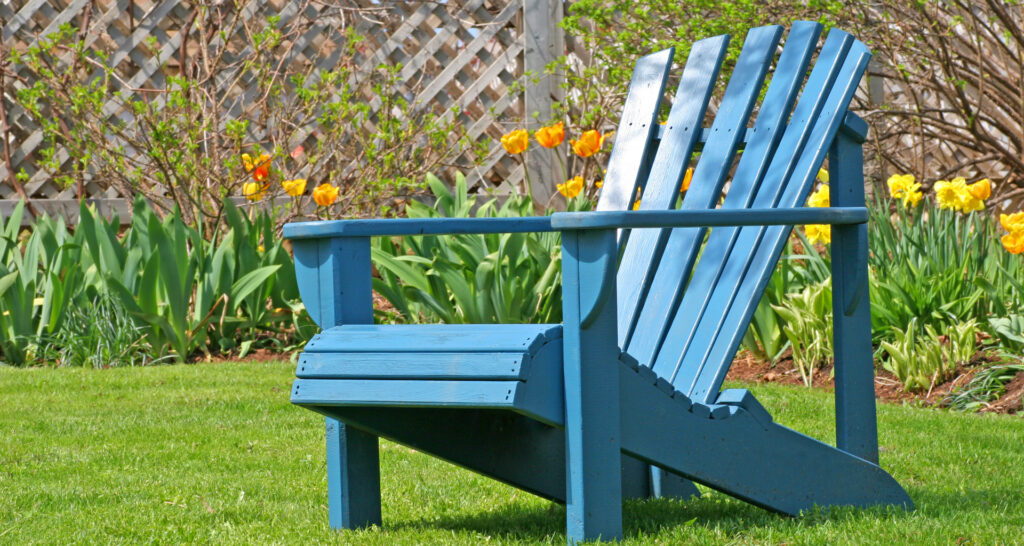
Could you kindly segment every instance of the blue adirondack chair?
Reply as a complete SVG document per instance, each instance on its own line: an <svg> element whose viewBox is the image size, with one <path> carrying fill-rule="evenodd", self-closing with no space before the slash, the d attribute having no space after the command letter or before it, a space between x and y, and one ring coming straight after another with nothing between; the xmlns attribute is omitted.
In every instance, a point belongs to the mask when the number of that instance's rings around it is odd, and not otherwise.
<svg viewBox="0 0 1024 546"><path fill-rule="evenodd" d="M815 505L913 505L898 483L879 467L867 287L867 239L861 149L867 126L847 109L871 55L865 46L842 31L830 31L810 68L821 30L817 23L795 22L779 52L783 29L774 25L749 31L713 121L705 116L729 38L721 36L698 41L690 51L666 125L654 123L673 54L671 49L642 58L635 68L597 211L530 218L360 220L288 224L283 232L293 241L299 285L308 311L323 329L300 354L291 401L326 415L330 525L351 528L381 522L377 437L386 437L566 505L568 541L622 537L621 500L625 494L688 494L693 486L670 475L682 476L770 510L794 515ZM369 236L550 231L562 232L563 324L536 325L372 325ZM794 224L833 224L832 254L837 444L835 448L775 423L750 392L720 386ZM833 208L812 209L801 207L827 154ZM679 205L681 178L696 151L700 151L689 189ZM639 186L643 188L640 211L628 211ZM635 459L651 465L648 477L637 471Z"/></svg>

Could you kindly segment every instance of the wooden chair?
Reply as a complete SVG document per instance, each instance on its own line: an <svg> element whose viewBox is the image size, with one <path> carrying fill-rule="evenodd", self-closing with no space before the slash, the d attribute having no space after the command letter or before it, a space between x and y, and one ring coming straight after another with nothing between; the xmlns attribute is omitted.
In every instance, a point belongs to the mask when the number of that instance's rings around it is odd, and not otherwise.
<svg viewBox="0 0 1024 546"><path fill-rule="evenodd" d="M865 46L842 31L830 32L808 73L822 28L814 22L794 23L779 54L782 27L768 26L749 31L713 121L704 119L730 37L713 37L693 44L666 125L654 123L673 54L671 49L642 58L636 65L597 211L528 218L358 220L288 224L283 231L293 242L299 283L308 311L323 329L300 354L292 402L326 415L330 525L349 529L380 522L378 437L385 437L567 505L568 542L622 537L621 500L625 494L689 493L691 484L668 477L663 469L770 510L793 515L817 505L913 505L899 484L879 467L867 283L867 239L861 149L867 126L847 109L871 55ZM538 325L372 325L369 236L549 231L562 232L563 323ZM833 224L832 246L837 448L777 424L749 391L719 389L794 224ZM828 153L833 208L801 207ZM699 149L690 187L679 205L681 177ZM651 464L650 478L639 475L633 458ZM643 188L640 211L628 211L639 186Z"/></svg>

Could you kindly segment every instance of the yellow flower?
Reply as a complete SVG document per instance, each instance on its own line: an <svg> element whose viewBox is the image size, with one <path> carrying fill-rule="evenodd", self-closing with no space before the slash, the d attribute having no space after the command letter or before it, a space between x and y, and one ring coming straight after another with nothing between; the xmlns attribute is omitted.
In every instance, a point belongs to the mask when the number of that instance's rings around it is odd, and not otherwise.
<svg viewBox="0 0 1024 546"><path fill-rule="evenodd" d="M307 183L306 179L294 179L281 182L286 193L290 196L297 197L303 194L305 191Z"/></svg>
<svg viewBox="0 0 1024 546"><path fill-rule="evenodd" d="M967 191L975 198L981 200L987 200L991 195L991 182L986 178L967 186Z"/></svg>
<svg viewBox="0 0 1024 546"><path fill-rule="evenodd" d="M266 188L258 182L248 182L243 185L243 194L248 201L256 201L261 199L264 197Z"/></svg>
<svg viewBox="0 0 1024 546"><path fill-rule="evenodd" d="M324 183L313 189L313 199L318 205L326 207L334 203L338 196L340 188L327 183Z"/></svg>
<svg viewBox="0 0 1024 546"><path fill-rule="evenodd" d="M603 179L602 179L594 182L595 188L596 186L599 190L600 189L603 187Z"/></svg>
<svg viewBox="0 0 1024 546"><path fill-rule="evenodd" d="M593 155L600 151L603 144L604 138L597 130L588 130L581 135L579 140L575 140L571 141L572 148L577 155L585 158Z"/></svg>
<svg viewBox="0 0 1024 546"><path fill-rule="evenodd" d="M805 226L805 233L809 243L813 244L820 241L824 244L829 244L831 241L830 225L823 225L813 224Z"/></svg>
<svg viewBox="0 0 1024 546"><path fill-rule="evenodd" d="M577 176L572 179L560 184L557 184L557 189L560 194L567 198L572 198L577 196L581 191L584 185L584 182L582 176Z"/></svg>
<svg viewBox="0 0 1024 546"><path fill-rule="evenodd" d="M824 168L820 168L817 174L817 179L823 183L828 184L830 180L828 170Z"/></svg>
<svg viewBox="0 0 1024 546"><path fill-rule="evenodd" d="M501 143L505 150L511 154L518 154L523 152L527 149L529 140L527 131L522 129L514 130L506 134L501 137Z"/></svg>
<svg viewBox="0 0 1024 546"><path fill-rule="evenodd" d="M904 207L915 207L924 195L919 191L921 186L912 174L904 174L902 175L893 175L886 181L892 198L902 200Z"/></svg>
<svg viewBox="0 0 1024 546"><path fill-rule="evenodd" d="M546 148L554 148L563 142L564 138L564 132L563 123L559 122L558 124L540 128L536 131L535 138L540 145Z"/></svg>
<svg viewBox="0 0 1024 546"><path fill-rule="evenodd" d="M1024 211L1023 211L1011 214L1000 214L1000 223L1005 230L1009 232L1024 231Z"/></svg>
<svg viewBox="0 0 1024 546"><path fill-rule="evenodd" d="M637 199L635 203L633 205L632 210L639 210L641 205L641 199Z"/></svg>
<svg viewBox="0 0 1024 546"><path fill-rule="evenodd" d="M936 196L936 201L941 209L946 209L963 210L963 203L962 196L967 193L965 179L961 177L957 177L950 181L941 180L934 183L934 189Z"/></svg>
<svg viewBox="0 0 1024 546"><path fill-rule="evenodd" d="M256 182L261 182L269 176L269 172L271 156L268 154L261 154L258 159L254 160L248 153L242 153L243 165L247 173L249 173Z"/></svg>
<svg viewBox="0 0 1024 546"><path fill-rule="evenodd" d="M683 181L681 187L681 191L686 191L689 189L692 179L694 171L694 167L691 167L686 170Z"/></svg>
<svg viewBox="0 0 1024 546"><path fill-rule="evenodd" d="M830 195L829 186L824 184L818 187L820 188L810 195L807 201L807 205L811 207L830 207Z"/></svg>
<svg viewBox="0 0 1024 546"><path fill-rule="evenodd" d="M1000 240L1007 251L1013 254L1019 254L1024 253L1024 231L1014 231L1009 234L1005 235Z"/></svg>

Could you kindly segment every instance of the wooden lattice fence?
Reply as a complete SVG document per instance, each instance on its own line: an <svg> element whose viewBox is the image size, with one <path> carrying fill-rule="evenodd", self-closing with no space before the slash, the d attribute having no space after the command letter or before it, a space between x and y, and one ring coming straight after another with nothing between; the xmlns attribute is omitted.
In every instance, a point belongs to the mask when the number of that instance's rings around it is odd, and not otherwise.
<svg viewBox="0 0 1024 546"><path fill-rule="evenodd" d="M282 0L253 0L244 4L246 16L274 21L279 26L304 20L304 32L293 39L287 62L316 70L330 70L342 59L343 29L353 29L364 38L354 56L344 60L368 65L402 63L401 77L417 94L405 97L417 104L456 110L468 137L475 142L489 141L489 150L481 162L469 149L447 162L452 170L465 170L472 188L504 194L524 184L523 167L500 148L500 135L523 124L533 127L548 120L558 88L552 76L535 77L564 47L557 25L562 9L560 0L479 0L413 1L351 0L336 3ZM121 92L140 93L166 85L168 78L181 72L194 46L189 40L199 10L217 10L225 2L191 2L183 0L0 0L0 35L3 57L12 50L24 51L65 24L77 30L86 47L106 53L124 83ZM0 211L7 212L19 200L26 197L35 209L74 218L81 197L127 217L126 188L95 178L71 187L61 187L39 163L44 132L13 99L17 90L31 84L33 73L24 65L8 65L3 83L2 107L6 120L7 157L0 156ZM552 193L555 166L538 157L529 159L534 194L540 202ZM225 78L220 92L243 102L249 94L246 76ZM107 114L130 121L131 113L110 107ZM381 104L378 97L363 97L376 108ZM69 162L66 153L57 160Z"/></svg>

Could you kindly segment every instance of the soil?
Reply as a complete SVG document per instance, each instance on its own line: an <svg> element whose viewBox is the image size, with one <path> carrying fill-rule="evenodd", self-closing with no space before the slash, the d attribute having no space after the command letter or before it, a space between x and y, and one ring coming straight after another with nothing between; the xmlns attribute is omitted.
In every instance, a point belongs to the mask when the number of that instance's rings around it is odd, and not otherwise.
<svg viewBox="0 0 1024 546"><path fill-rule="evenodd" d="M997 361L984 353L978 353L968 366L958 368L952 380L934 386L928 391L917 393L907 392L899 381L888 371L876 368L875 387L876 398L884 402L901 404L905 403L928 406L938 406L946 396L955 389L966 385L977 371ZM788 385L804 385L804 380L787 351L775 365L759 360L743 350L734 361L726 379L758 383L776 383ZM1002 396L985 407L982 412L1012 414L1024 412L1021 401L1024 394L1024 372L1018 374L1006 386ZM813 387L833 391L832 365L816 370L811 380Z"/></svg>

